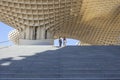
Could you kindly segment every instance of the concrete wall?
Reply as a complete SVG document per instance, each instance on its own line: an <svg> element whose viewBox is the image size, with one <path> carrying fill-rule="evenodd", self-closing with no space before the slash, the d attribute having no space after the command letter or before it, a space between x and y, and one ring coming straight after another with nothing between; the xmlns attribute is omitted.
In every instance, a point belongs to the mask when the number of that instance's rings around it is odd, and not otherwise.
<svg viewBox="0 0 120 80"><path fill-rule="evenodd" d="M37 40L30 40L20 39L19 41L19 45L53 45L54 44L54 40L53 39L49 39Z"/></svg>

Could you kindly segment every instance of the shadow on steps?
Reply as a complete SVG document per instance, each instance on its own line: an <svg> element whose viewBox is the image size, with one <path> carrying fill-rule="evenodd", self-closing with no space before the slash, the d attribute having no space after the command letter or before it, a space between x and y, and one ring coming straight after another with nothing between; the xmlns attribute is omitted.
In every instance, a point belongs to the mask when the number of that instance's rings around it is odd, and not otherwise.
<svg viewBox="0 0 120 80"><path fill-rule="evenodd" d="M31 80L33 77L33 80L37 79L35 78L43 80L42 78L46 79L56 80L60 79L69 80L88 80L101 79L106 80L111 79L115 80L116 79L120 79L120 46L82 46L84 47L76 46L67 46L69 47L65 47L55 50L50 50L43 52L39 52L32 56L18 56L24 59L18 60L14 60L12 57L10 58L0 60L0 76L0 80L3 80L7 78L13 78L11 79L19 78L23 79L23 80L28 78L28 80ZM8 65L1 65L6 63L7 64L8 62ZM28 53L29 55L29 52Z"/></svg>

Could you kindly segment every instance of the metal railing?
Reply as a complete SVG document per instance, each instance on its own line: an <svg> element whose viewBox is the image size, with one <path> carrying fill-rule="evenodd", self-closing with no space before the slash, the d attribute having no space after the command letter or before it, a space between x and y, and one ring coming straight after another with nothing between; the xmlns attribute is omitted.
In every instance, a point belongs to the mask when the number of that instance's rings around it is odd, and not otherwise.
<svg viewBox="0 0 120 80"><path fill-rule="evenodd" d="M7 48L11 46L10 41L8 40L4 41L1 41L0 44L0 49ZM4 45L5 44L7 45Z"/></svg>

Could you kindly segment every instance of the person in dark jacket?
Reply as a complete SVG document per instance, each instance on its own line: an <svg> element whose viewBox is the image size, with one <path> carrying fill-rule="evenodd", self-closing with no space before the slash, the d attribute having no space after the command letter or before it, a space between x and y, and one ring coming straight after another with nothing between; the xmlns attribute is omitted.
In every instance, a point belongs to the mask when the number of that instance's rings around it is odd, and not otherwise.
<svg viewBox="0 0 120 80"><path fill-rule="evenodd" d="M62 39L63 38L59 37L59 47L63 46L62 45Z"/></svg>

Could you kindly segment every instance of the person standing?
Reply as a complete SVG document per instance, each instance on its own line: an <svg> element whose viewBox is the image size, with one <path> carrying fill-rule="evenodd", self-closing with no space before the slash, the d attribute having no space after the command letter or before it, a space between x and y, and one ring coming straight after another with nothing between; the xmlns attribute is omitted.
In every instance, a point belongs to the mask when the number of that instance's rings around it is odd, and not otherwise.
<svg viewBox="0 0 120 80"><path fill-rule="evenodd" d="M66 41L67 43L66 38L66 37L63 37L63 46L66 46Z"/></svg>
<svg viewBox="0 0 120 80"><path fill-rule="evenodd" d="M63 38L59 37L59 47L63 46L62 45L62 39Z"/></svg>

